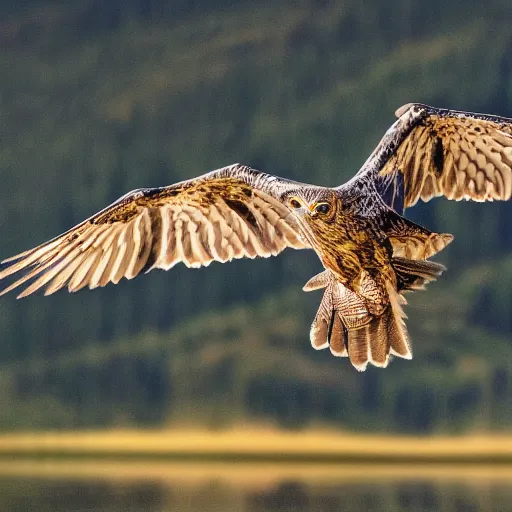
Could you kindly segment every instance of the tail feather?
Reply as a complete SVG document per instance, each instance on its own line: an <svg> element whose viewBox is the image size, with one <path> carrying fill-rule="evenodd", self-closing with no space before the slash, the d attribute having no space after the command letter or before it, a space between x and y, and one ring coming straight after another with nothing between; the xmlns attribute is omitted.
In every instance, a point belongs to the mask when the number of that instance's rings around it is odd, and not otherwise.
<svg viewBox="0 0 512 512"><path fill-rule="evenodd" d="M352 329L348 331L348 356L352 364L357 370L362 371L366 369L368 363L371 359L372 340L369 334L369 324L357 329Z"/></svg>
<svg viewBox="0 0 512 512"><path fill-rule="evenodd" d="M441 264L435 262L422 260L411 260L398 257L392 258L392 264L397 277L398 291L413 290L420 290L425 288L425 285L438 278L446 268Z"/></svg>
<svg viewBox="0 0 512 512"><path fill-rule="evenodd" d="M399 256L414 260L426 260L442 250L453 241L453 235L446 233L435 233L403 217L395 211L389 210L381 219L383 223L382 227L388 236L393 248L393 255Z"/></svg>
<svg viewBox="0 0 512 512"><path fill-rule="evenodd" d="M329 347L332 354L338 357L349 357L354 367L360 371L364 371L369 363L383 368L388 365L391 356L409 359L413 357L406 326L404 320L406 316L403 310L406 301L401 291L420 289L440 275L445 268L441 264L427 261L413 261L401 258L393 258L393 264L397 277L399 291L395 290L390 282L387 287L389 303L383 313L377 316L370 313L365 301L362 297L346 288L330 273L323 273L312 280L306 289L317 289L324 284L325 290L319 309L311 327L310 337L313 347L318 350Z"/></svg>
<svg viewBox="0 0 512 512"><path fill-rule="evenodd" d="M404 319L406 318L402 306L406 304L405 298L401 295L388 283L388 292L390 299L390 305L388 309L386 317L384 319L386 331L390 341L390 353L399 357L407 359L412 359L412 351Z"/></svg>
<svg viewBox="0 0 512 512"><path fill-rule="evenodd" d="M313 291L327 287L329 285L332 275L330 271L325 270L317 274L310 279L308 281L303 287L303 291L308 292Z"/></svg>
<svg viewBox="0 0 512 512"><path fill-rule="evenodd" d="M319 350L329 347L332 354L338 357L349 357L354 367L360 371L364 371L369 363L379 367L387 367L391 355L403 358L410 359L412 354L404 321L405 316L402 307L406 300L401 295L390 287L390 303L381 316L374 316L367 312L360 315L358 321L344 315L345 311L341 305L340 296L349 297L350 300L362 302L362 299L348 290L335 280L331 285L327 286L317 314L311 326L310 337L313 348ZM352 304L353 308L361 312L361 304Z"/></svg>
<svg viewBox="0 0 512 512"><path fill-rule="evenodd" d="M381 316L371 318L368 324L360 328L348 331L348 355L353 365L360 371L364 371L369 363L375 366L384 368L388 365L391 354L406 359L412 359L412 354L405 325L401 317L390 304Z"/></svg>
<svg viewBox="0 0 512 512"><path fill-rule="evenodd" d="M333 355L337 357L348 357L347 346L348 348L348 332L349 332L342 322L341 318L337 312L333 311L331 324L332 326L329 337L329 342L330 350Z"/></svg>
<svg viewBox="0 0 512 512"><path fill-rule="evenodd" d="M310 333L311 346L316 350L321 350L326 348L329 346L329 342L331 335L331 325L334 318L334 312L322 311L322 306L324 303L323 299L320 307L311 326Z"/></svg>
<svg viewBox="0 0 512 512"><path fill-rule="evenodd" d="M376 366L385 367L389 364L390 349L392 341L389 330L390 330L386 311L382 316L374 320L369 324L368 335L370 339L371 353L371 362Z"/></svg>

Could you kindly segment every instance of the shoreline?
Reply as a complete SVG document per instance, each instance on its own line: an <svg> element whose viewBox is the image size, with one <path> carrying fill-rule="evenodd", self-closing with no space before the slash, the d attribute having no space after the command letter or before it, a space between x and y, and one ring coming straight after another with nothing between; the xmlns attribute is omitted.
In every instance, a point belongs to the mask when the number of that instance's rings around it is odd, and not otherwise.
<svg viewBox="0 0 512 512"><path fill-rule="evenodd" d="M470 464L391 464L303 464L241 463L236 465L220 462L201 463L160 461L138 461L134 463L123 461L56 459L32 460L17 460L15 464L10 461L0 460L0 478L19 478L52 479L73 481L94 480L131 483L140 482L159 482L166 485L177 485L181 488L209 485L213 482L224 482L234 487L250 489L264 489L291 481L304 481L313 486L338 486L344 484L363 482L378 482L429 481L444 485L458 482L482 485L493 482L500 482L508 486L512 483L512 467L508 465Z"/></svg>
<svg viewBox="0 0 512 512"><path fill-rule="evenodd" d="M183 430L123 430L0 434L0 460L17 459L71 459L159 461L191 463L196 462L257 463L288 464L292 463L309 464L415 464L473 465L482 464L512 464L512 436L502 435L482 435L419 437L372 435L358 435L350 433L323 431L286 432L269 429L239 428L233 430L217 431Z"/></svg>

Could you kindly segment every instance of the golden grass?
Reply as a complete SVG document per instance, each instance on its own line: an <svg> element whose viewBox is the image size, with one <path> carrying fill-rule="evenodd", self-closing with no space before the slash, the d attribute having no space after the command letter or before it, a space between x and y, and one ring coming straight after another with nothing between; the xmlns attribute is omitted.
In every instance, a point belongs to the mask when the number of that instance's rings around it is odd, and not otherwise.
<svg viewBox="0 0 512 512"><path fill-rule="evenodd" d="M359 435L340 432L320 431L287 432L266 428L240 428L214 432L195 430L126 430L17 434L5 434L0 436L0 456L38 456L123 457L154 458L174 460L304 462L314 463L325 462L426 463L454 463L512 462L512 438L504 435L476 435L461 437L415 437Z"/></svg>

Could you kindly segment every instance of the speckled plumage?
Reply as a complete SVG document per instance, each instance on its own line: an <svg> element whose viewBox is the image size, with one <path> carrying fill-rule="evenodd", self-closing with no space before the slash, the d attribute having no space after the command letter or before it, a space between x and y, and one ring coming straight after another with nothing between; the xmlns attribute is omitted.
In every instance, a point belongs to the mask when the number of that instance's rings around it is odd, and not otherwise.
<svg viewBox="0 0 512 512"><path fill-rule="evenodd" d="M410 359L411 353L402 308L404 291L420 289L438 276L444 268L440 265L426 260L452 242L452 235L434 233L402 217L403 210L421 199L425 201L440 195L457 200L510 200L512 193L512 121L507 118L439 109L419 104L408 104L397 111L398 120L392 125L358 173L348 182L334 189L290 181L237 164L167 187L133 191L57 238L2 262L0 280L11 276L15 279L1 293L26 285L19 298L44 288L47 295L66 286L72 293L84 287L94 288L156 268L169 269L180 261L191 267L205 266L214 261L224 262L238 258L276 255L287 247L314 249L326 270L313 278L303 287L307 291L324 288L324 296L311 329L311 342L315 348L329 347L334 355L348 357L357 369L364 370L368 363L385 367L391 354Z"/></svg>

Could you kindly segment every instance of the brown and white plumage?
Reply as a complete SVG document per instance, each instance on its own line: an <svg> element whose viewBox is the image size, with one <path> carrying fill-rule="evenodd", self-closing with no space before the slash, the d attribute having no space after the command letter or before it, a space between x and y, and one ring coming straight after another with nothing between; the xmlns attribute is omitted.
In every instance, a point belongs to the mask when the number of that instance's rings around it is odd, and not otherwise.
<svg viewBox="0 0 512 512"><path fill-rule="evenodd" d="M93 288L119 282L121 278L131 279L141 272L157 268L168 270L180 261L189 267L207 266L213 261L224 262L239 258L267 257L279 254L286 246L298 249L307 247L298 234L297 226L288 209L262 188L253 188L252 183L265 178L271 183L272 177L237 164L191 180L158 189L144 189L133 191L98 213L62 235L40 246L3 261L8 266L0 272L0 279L25 271L23 276L1 292L4 293L31 282L17 297L23 297L45 287L45 294L51 294L65 286L72 292L87 286Z"/></svg>
<svg viewBox="0 0 512 512"><path fill-rule="evenodd" d="M388 187L392 202L398 198L401 180L404 195L402 199L404 208L414 206L420 198L424 201L443 195L449 199L482 201L507 200L512 196L512 122L509 118L435 108L420 104L408 104L395 111L398 119L387 132L374 152L353 180L374 179Z"/></svg>
<svg viewBox="0 0 512 512"><path fill-rule="evenodd" d="M401 306L403 299L397 292L390 290L396 300L395 308L389 305L384 313L376 318L370 314L366 302L358 295L341 284L330 271L325 271L311 279L303 288L305 292L325 287L323 298L310 330L310 338L313 348L319 350L329 347L332 354L337 357L350 357L353 365L360 371L364 371L369 363L381 367L386 367L392 354L409 360L413 357L404 321L405 316Z"/></svg>
<svg viewBox="0 0 512 512"><path fill-rule="evenodd" d="M443 266L426 260L452 241L452 235L434 233L400 216L405 208L440 195L457 200L509 200L512 195L512 121L506 118L439 109L419 104L408 104L397 111L398 120L392 125L358 173L348 182L334 189L290 181L237 164L167 187L133 191L57 238L2 262L0 278L14 280L1 293L24 287L17 297L23 297L43 288L48 295L64 287L73 292L85 287L94 288L156 268L169 269L180 261L190 267L208 266L212 261L225 262L236 258L278 255L285 247L315 249L326 270L308 282L304 290L325 288L321 305L311 330L311 341L315 348L329 347L336 356L348 356L357 369L364 370L368 363L383 367L387 365L391 354L410 359L411 352L403 317L404 291L419 289L440 275Z"/></svg>
<svg viewBox="0 0 512 512"><path fill-rule="evenodd" d="M401 292L423 289L425 285L437 278L445 269L442 265L428 261L418 261L399 258L394 258L395 271L405 278L396 289L387 284L387 292L390 299L383 312L377 316L372 314L364 297L350 290L341 284L330 271L326 270L310 279L302 289L307 292L324 288L324 295L310 330L310 338L313 348L319 350L329 347L332 354L338 357L350 357L352 363L359 371L364 371L369 363L379 367L387 367L391 355L407 359L412 359L412 352L404 320L406 316L402 307L406 302ZM369 293L378 294L375 284L369 276L364 276Z"/></svg>
<svg viewBox="0 0 512 512"><path fill-rule="evenodd" d="M420 199L427 201L434 197L444 195L449 199L468 199L478 201L504 200L510 198L512 191L512 182L510 170L512 163L512 126L509 121L478 115L469 116L463 113L453 112L443 116L427 110L422 123L416 125L381 171L382 175L393 174L397 170L403 174L406 188L405 207L413 206Z"/></svg>

